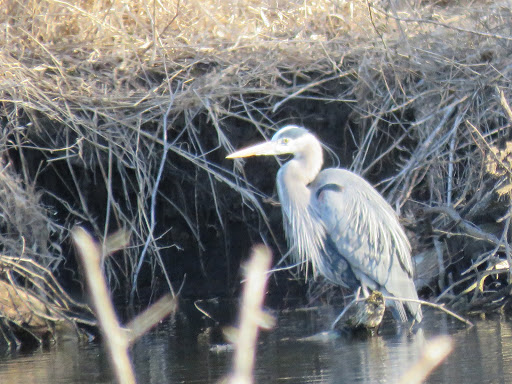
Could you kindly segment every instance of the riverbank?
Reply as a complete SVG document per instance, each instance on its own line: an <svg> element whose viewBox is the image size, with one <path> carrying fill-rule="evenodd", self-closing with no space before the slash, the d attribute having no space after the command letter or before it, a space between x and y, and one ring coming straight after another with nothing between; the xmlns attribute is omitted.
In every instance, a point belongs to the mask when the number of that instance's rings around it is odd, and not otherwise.
<svg viewBox="0 0 512 384"><path fill-rule="evenodd" d="M269 135L284 124L294 123L309 127L337 155L342 166L356 171L372 182L401 215L413 247L422 294L432 300L440 297L459 311L492 310L505 306L508 290L510 199L510 133L511 9L509 3L459 1L425 2L416 8L411 1L377 1L257 2L212 0L197 2L164 1L153 3L95 1L76 4L52 1L7 1L0 19L2 30L0 64L2 176L0 186L2 255L28 258L38 266L11 278L5 271L1 277L12 284L37 289L31 275L45 268L45 279L53 284L50 271L67 291L80 291L82 280L68 234L75 224L85 225L99 240L123 227L131 231L131 244L123 253L107 259L105 267L110 284L119 301L156 296L171 289L196 298L237 295L239 288L239 266L252 244L264 241L273 247L275 263L286 252L279 209L275 205L274 175L278 165L273 159L248 162L243 170L223 159L228 152ZM291 282L289 272L281 272L269 283L274 296L328 297L323 286L304 284L303 277ZM337 165L336 156L329 156L325 165Z"/></svg>

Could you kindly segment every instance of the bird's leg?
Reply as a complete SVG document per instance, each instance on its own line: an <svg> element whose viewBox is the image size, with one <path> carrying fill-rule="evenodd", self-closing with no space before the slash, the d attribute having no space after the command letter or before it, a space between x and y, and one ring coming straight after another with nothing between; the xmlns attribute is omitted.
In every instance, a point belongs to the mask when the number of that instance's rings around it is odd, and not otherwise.
<svg viewBox="0 0 512 384"><path fill-rule="evenodd" d="M368 298L370 295L369 291L367 287L364 283L361 283L361 287L357 289L359 290L357 291L362 290L364 298Z"/></svg>
<svg viewBox="0 0 512 384"><path fill-rule="evenodd" d="M354 295L354 301L355 301L359 300L361 291L362 288L360 287L362 286L358 287Z"/></svg>

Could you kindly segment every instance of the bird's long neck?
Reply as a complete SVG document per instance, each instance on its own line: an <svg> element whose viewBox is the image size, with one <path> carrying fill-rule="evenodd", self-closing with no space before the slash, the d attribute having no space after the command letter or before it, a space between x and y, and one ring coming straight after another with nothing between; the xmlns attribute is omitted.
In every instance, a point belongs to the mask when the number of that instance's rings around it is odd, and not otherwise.
<svg viewBox="0 0 512 384"><path fill-rule="evenodd" d="M277 177L277 184L279 197L281 204L286 234L291 246L295 248L294 253L297 262L302 262L310 258L313 262L314 267L319 259L322 239L324 234L321 226L315 225L315 222L311 220L310 204L311 192L308 186L317 176L323 164L323 158L321 145L316 141L303 151L296 153L294 158L282 166L279 171Z"/></svg>
<svg viewBox="0 0 512 384"><path fill-rule="evenodd" d="M295 211L302 209L307 209L310 197L310 192L308 186L317 176L323 164L323 155L322 148L319 142L315 141L310 143L301 151L294 154L294 158L289 161L281 167L277 175L278 192L283 209L289 218Z"/></svg>
<svg viewBox="0 0 512 384"><path fill-rule="evenodd" d="M301 184L301 185L306 186L314 180L320 171L323 164L323 153L321 145L318 141L312 141L302 150L294 154L294 158L287 163L281 168L281 172L286 179L288 186L288 183L295 185Z"/></svg>

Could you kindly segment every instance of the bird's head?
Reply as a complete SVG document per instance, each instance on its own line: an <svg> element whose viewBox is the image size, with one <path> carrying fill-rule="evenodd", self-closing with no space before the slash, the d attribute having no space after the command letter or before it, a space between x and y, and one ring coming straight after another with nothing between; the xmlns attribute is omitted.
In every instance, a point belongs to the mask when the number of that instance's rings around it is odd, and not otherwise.
<svg viewBox="0 0 512 384"><path fill-rule="evenodd" d="M312 143L318 143L318 141L307 129L293 125L289 125L282 128L274 134L271 140L266 142L260 143L244 149L232 153L226 157L230 159L257 156L291 154L297 155L303 152Z"/></svg>

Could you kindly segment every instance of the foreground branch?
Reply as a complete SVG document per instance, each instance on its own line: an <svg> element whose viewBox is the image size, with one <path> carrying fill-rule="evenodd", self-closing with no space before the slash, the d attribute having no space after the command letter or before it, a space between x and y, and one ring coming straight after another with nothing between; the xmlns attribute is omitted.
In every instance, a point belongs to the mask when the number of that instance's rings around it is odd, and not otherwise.
<svg viewBox="0 0 512 384"><path fill-rule="evenodd" d="M123 384L136 384L135 375L128 351L130 346L135 340L161 321L165 317L177 309L177 299L169 294L163 297L128 323L125 328L120 325L113 307L105 277L101 269L102 249L109 251L114 251L125 247L129 241L129 233L123 230L119 231L105 239L102 247L81 227L75 227L72 231L72 238L78 250L84 268L88 286L93 302L94 309L112 362L114 372L118 383Z"/></svg>
<svg viewBox="0 0 512 384"><path fill-rule="evenodd" d="M399 382L399 384L419 384L423 382L439 364L450 354L453 349L453 343L450 337L446 336L439 336L427 343L422 356L418 362L411 367L402 377Z"/></svg>
<svg viewBox="0 0 512 384"><path fill-rule="evenodd" d="M78 250L85 272L88 288L91 295L95 312L112 362L115 375L118 383L123 384L135 384L136 382L133 367L130 360L128 352L129 343L125 333L121 327L118 320L111 301L106 281L101 269L101 248L83 228L79 227L75 227L72 231L72 238Z"/></svg>
<svg viewBox="0 0 512 384"><path fill-rule="evenodd" d="M270 267L271 257L270 251L264 246L258 246L253 249L251 258L247 266L246 273L246 279L240 316L240 321L237 338L235 344L235 350L233 371L229 379L229 384L251 384L253 381L253 373L255 358L257 337L259 329L269 319L262 310L269 267Z"/></svg>

